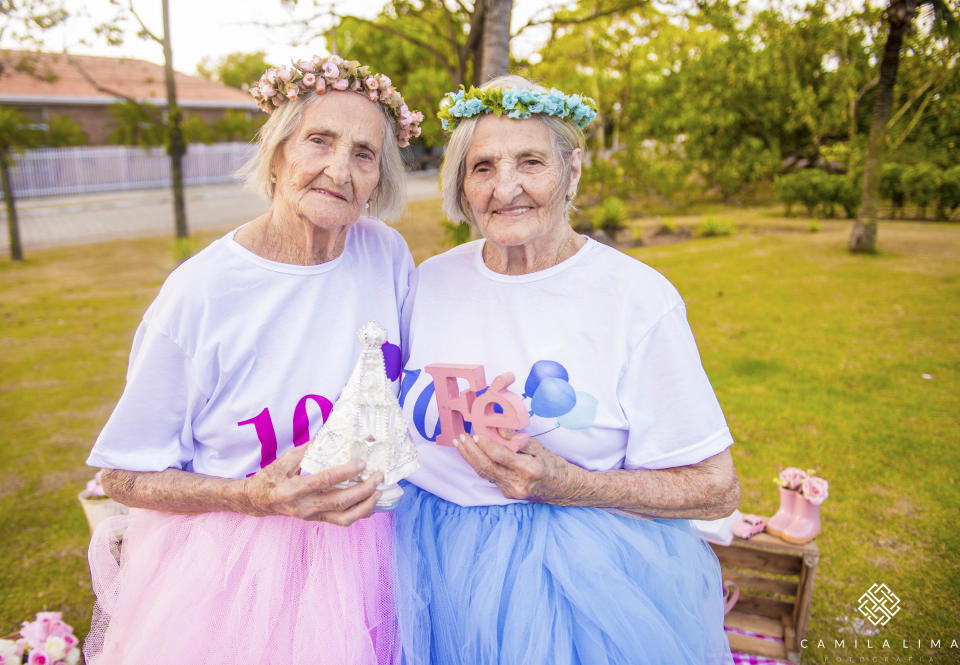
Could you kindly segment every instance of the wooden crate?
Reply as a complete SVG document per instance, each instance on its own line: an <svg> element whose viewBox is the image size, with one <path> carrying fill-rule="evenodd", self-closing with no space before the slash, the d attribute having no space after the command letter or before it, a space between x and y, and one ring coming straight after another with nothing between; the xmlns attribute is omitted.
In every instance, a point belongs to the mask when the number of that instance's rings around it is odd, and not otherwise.
<svg viewBox="0 0 960 665"><path fill-rule="evenodd" d="M737 584L740 589L739 601L725 619L725 627L777 637L784 641L776 642L734 633L727 633L732 650L796 663L800 663L801 651L799 644L806 632L819 553L815 540L803 545L793 545L766 533L761 533L747 540L737 538L728 546L711 544L721 564L723 579Z"/></svg>

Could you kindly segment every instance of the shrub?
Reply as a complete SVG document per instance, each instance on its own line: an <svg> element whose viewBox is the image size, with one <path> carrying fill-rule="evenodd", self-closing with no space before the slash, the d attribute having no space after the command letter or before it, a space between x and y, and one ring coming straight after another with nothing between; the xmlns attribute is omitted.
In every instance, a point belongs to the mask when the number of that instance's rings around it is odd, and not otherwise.
<svg viewBox="0 0 960 665"><path fill-rule="evenodd" d="M797 202L802 203L806 208L809 215L814 215L817 207L825 203L830 204L833 198L832 189L832 183L829 176L823 171L818 169L806 169L797 172L784 175L776 179L775 185L781 198L787 205L787 214L790 215L792 203Z"/></svg>
<svg viewBox="0 0 960 665"><path fill-rule="evenodd" d="M623 200L618 197L611 196L604 199L601 205L591 216L591 221L594 229L602 229L612 237L616 232L624 227L624 223L627 217L627 212L626 205Z"/></svg>
<svg viewBox="0 0 960 665"><path fill-rule="evenodd" d="M736 228L731 220L709 216L700 224L696 228L694 234L700 237L727 236L736 234Z"/></svg>
<svg viewBox="0 0 960 665"><path fill-rule="evenodd" d="M665 234L675 234L677 231L677 225L676 221L672 218L666 218L662 223L659 228L658 233Z"/></svg>
<svg viewBox="0 0 960 665"><path fill-rule="evenodd" d="M903 178L903 186L907 200L917 205L920 210L920 218L925 220L926 208L937 199L940 192L941 180L941 170L929 163L920 163L904 169Z"/></svg>
<svg viewBox="0 0 960 665"><path fill-rule="evenodd" d="M940 194L938 204L938 216L944 219L949 219L955 209L960 206L960 165L958 165L943 171L942 176Z"/></svg>
<svg viewBox="0 0 960 665"><path fill-rule="evenodd" d="M822 231L822 226L819 221L815 220L811 220L807 230L811 233L816 233Z"/></svg>
<svg viewBox="0 0 960 665"><path fill-rule="evenodd" d="M843 209L848 219L855 219L857 215L857 210L861 202L862 196L862 188L855 182L846 176L838 175L829 176L833 184L832 189L833 201L839 204Z"/></svg>
<svg viewBox="0 0 960 665"><path fill-rule="evenodd" d="M444 228L446 239L449 246L457 246L471 240L471 226L466 222L461 222L456 224L447 220L440 222Z"/></svg>
<svg viewBox="0 0 960 665"><path fill-rule="evenodd" d="M891 218L895 218L898 210L902 212L905 202L905 192L903 186L903 174L905 167L900 164L884 164L881 171L880 192L883 197L891 200Z"/></svg>

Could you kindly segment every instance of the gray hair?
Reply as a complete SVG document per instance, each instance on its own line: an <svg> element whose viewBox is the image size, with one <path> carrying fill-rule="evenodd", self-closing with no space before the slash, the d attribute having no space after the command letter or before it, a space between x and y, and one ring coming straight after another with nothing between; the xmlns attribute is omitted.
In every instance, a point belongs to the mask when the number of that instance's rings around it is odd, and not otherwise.
<svg viewBox="0 0 960 665"><path fill-rule="evenodd" d="M257 153L235 174L244 179L247 186L272 202L276 185L271 180L281 148L285 141L298 127L307 106L318 102L324 95L309 93L283 103L275 110L257 134ZM405 186L406 172L388 111L378 102L378 106L384 121L385 131L379 166L379 181L370 198L370 214L387 219L396 219L405 207Z"/></svg>
<svg viewBox="0 0 960 665"><path fill-rule="evenodd" d="M464 192L464 184L467 154L472 142L477 122L482 115L462 120L453 131L447 144L440 173L443 211L454 222L475 222L469 203ZM575 149L584 150L585 144L583 132L574 124L553 116L539 115L533 118L545 123L550 132L552 149L561 166L561 173L554 196L554 200L565 199L573 175L569 161ZM546 88L517 75L506 75L492 79L480 86L481 91L491 88L510 88L539 92L547 92ZM568 200L563 208L564 220L569 221L569 213L573 208L572 200Z"/></svg>

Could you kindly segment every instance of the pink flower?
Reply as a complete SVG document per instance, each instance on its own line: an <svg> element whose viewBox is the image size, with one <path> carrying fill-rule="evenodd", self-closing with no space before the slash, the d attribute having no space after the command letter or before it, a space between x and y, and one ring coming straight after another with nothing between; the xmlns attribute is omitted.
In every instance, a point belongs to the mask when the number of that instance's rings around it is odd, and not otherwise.
<svg viewBox="0 0 960 665"><path fill-rule="evenodd" d="M286 93L286 97L291 100L293 100L297 98L299 94L299 87L291 87Z"/></svg>
<svg viewBox="0 0 960 665"><path fill-rule="evenodd" d="M336 64L329 61L322 64L322 72L324 76L328 79L335 79L339 77L339 69Z"/></svg>
<svg viewBox="0 0 960 665"><path fill-rule="evenodd" d="M379 88L379 83L376 78L371 76L365 79L364 83L368 90L374 91Z"/></svg>
<svg viewBox="0 0 960 665"><path fill-rule="evenodd" d="M269 98L276 94L276 89L268 83L264 82L259 85L259 91L263 98Z"/></svg>
<svg viewBox="0 0 960 665"><path fill-rule="evenodd" d="M795 490L799 488L802 482L808 478L808 474L804 471L794 467L788 467L779 473L779 478L782 486L791 490Z"/></svg>
<svg viewBox="0 0 960 665"><path fill-rule="evenodd" d="M397 91L392 86L388 85L387 86L380 88L380 96L381 100L386 100L390 98Z"/></svg>
<svg viewBox="0 0 960 665"><path fill-rule="evenodd" d="M800 491L801 495L811 502L818 505L822 503L828 496L828 482L824 479L817 477L810 477L802 481Z"/></svg>
<svg viewBox="0 0 960 665"><path fill-rule="evenodd" d="M298 66L302 71L307 72L315 72L315 63L311 60L301 60Z"/></svg>
<svg viewBox="0 0 960 665"><path fill-rule="evenodd" d="M376 91L369 91L367 94L367 98L372 102L377 102L378 100L378 95Z"/></svg>
<svg viewBox="0 0 960 665"><path fill-rule="evenodd" d="M286 66L282 66L277 73L278 78L284 81L291 81L293 77L293 72L290 68Z"/></svg>
<svg viewBox="0 0 960 665"><path fill-rule="evenodd" d="M31 650L29 653L29 657L27 663L30 665L49 665L50 661L47 655L43 651L35 650Z"/></svg>
<svg viewBox="0 0 960 665"><path fill-rule="evenodd" d="M64 641L67 646L68 650L78 644L77 638L71 634L63 636Z"/></svg>
<svg viewBox="0 0 960 665"><path fill-rule="evenodd" d="M334 54L328 57L326 61L339 65L344 62L343 58L338 55Z"/></svg>
<svg viewBox="0 0 960 665"><path fill-rule="evenodd" d="M339 78L331 84L334 89L342 91L347 89L349 85L348 79L343 78Z"/></svg>
<svg viewBox="0 0 960 665"><path fill-rule="evenodd" d="M326 89L326 83L324 78L318 78L315 87L315 91L317 94L321 94L325 93Z"/></svg>
<svg viewBox="0 0 960 665"><path fill-rule="evenodd" d="M387 76L383 74L379 74L379 86L382 88L387 88L391 87L392 83L391 79Z"/></svg>
<svg viewBox="0 0 960 665"><path fill-rule="evenodd" d="M271 103L275 106L279 106L282 102L282 98L278 95L276 95L271 98Z"/></svg>
<svg viewBox="0 0 960 665"><path fill-rule="evenodd" d="M361 82L359 79L355 79L351 85L352 90L357 92L361 91L362 87L363 87Z"/></svg>
<svg viewBox="0 0 960 665"><path fill-rule="evenodd" d="M271 84L276 84L277 80L277 70L274 68L270 68L265 72L264 76L267 82Z"/></svg>
<svg viewBox="0 0 960 665"><path fill-rule="evenodd" d="M307 86L314 86L317 80L316 74L309 72L303 75L303 84Z"/></svg>

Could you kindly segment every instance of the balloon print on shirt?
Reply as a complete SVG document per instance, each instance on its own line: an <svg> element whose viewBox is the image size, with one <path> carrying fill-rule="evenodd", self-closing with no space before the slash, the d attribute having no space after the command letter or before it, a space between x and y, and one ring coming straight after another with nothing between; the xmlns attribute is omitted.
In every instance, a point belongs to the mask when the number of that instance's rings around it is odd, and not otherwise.
<svg viewBox="0 0 960 665"><path fill-rule="evenodd" d="M527 438L502 439L496 431L499 426L517 430L528 426L530 415L555 421L555 426L531 436L538 436L558 428L577 430L590 427L595 422L598 400L589 393L575 390L569 381L569 375L565 367L557 361L544 359L534 363L528 374L520 397L505 389L514 382L514 375L509 372L499 376L486 387L482 367L478 365L429 365L423 369L435 379L426 385L416 398L411 413L414 426L422 438L443 445L452 445L452 439L462 433L471 433L475 427L515 450L525 445ZM422 371L404 369L399 402L403 405ZM438 423L431 434L426 431L427 408L436 396ZM469 387L461 392L457 379L466 381ZM522 400L529 400L529 407L524 406ZM438 383L443 390L437 392Z"/></svg>

